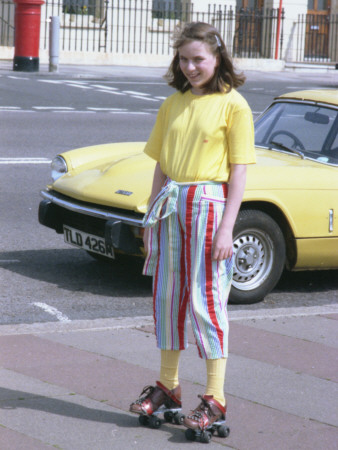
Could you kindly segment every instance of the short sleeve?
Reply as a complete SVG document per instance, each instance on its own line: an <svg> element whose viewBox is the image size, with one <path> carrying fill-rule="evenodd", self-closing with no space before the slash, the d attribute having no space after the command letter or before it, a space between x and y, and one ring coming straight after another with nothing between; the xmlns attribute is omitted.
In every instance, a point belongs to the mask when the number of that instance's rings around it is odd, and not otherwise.
<svg viewBox="0 0 338 450"><path fill-rule="evenodd" d="M165 104L164 102L161 106L157 116L155 124L151 132L150 136L144 149L144 153L146 153L150 157L158 162L160 161L160 156L162 148L163 142L164 130Z"/></svg>
<svg viewBox="0 0 338 450"><path fill-rule="evenodd" d="M247 105L242 105L234 110L231 117L231 122L229 125L227 136L229 152L229 162L232 164L252 164L256 162L254 142L254 129L252 113L250 107Z"/></svg>

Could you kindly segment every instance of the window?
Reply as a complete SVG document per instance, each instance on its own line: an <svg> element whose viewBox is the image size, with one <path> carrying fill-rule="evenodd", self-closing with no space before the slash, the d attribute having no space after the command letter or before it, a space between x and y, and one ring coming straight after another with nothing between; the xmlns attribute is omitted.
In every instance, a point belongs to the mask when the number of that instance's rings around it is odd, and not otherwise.
<svg viewBox="0 0 338 450"><path fill-rule="evenodd" d="M153 0L152 13L152 18L163 19L179 19L181 15L182 11L182 0Z"/></svg>

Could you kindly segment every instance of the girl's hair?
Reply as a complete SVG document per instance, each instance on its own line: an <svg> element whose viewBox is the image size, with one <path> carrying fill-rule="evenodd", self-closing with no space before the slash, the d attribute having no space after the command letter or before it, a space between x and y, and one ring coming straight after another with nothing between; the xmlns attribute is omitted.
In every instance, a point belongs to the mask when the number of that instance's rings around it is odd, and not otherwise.
<svg viewBox="0 0 338 450"><path fill-rule="evenodd" d="M232 88L236 88L244 83L246 77L242 74L237 74L234 69L231 59L227 52L226 47L220 34L217 29L207 23L199 22L193 22L185 25L183 29L178 28L174 36L174 42L173 47L175 50L175 54L166 74L165 77L169 85L184 93L192 87L180 68L179 53L179 48L183 45L193 41L199 41L208 44L210 50L214 55L219 57L219 65L216 67L214 75L210 81L204 85L205 93L225 92L229 92Z"/></svg>

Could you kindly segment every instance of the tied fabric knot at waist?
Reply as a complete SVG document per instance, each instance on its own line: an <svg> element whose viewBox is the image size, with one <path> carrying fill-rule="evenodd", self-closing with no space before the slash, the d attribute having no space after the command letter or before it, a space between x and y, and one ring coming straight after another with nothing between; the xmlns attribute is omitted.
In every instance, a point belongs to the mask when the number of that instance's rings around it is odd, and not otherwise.
<svg viewBox="0 0 338 450"><path fill-rule="evenodd" d="M212 181L188 182L177 182L172 180L168 177L164 185L161 190L155 198L148 210L143 219L143 227L153 227L158 221L167 218L171 214L176 211L177 207L177 201L180 187L186 186L199 185L210 185L223 184L222 182Z"/></svg>
<svg viewBox="0 0 338 450"><path fill-rule="evenodd" d="M160 220L164 219L176 210L178 194L179 194L179 183L172 180L168 179L166 183L153 201L144 217L143 222L143 227L152 227Z"/></svg>
<svg viewBox="0 0 338 450"><path fill-rule="evenodd" d="M153 276L155 272L159 250L159 244L157 234L158 228L162 220L167 218L173 213L177 211L179 199L181 195L180 189L196 185L221 185L225 183L214 181L186 182L177 182L172 180L168 177L163 187L149 207L147 212L144 217L142 226L146 228L150 228L150 237L148 241L148 248L145 249L147 254L143 271L143 275L149 275ZM171 240L175 238L169 232L167 246L170 251L175 251L176 245L175 246ZM169 260L169 265L176 258L171 257ZM174 267L170 267L170 271L175 271Z"/></svg>

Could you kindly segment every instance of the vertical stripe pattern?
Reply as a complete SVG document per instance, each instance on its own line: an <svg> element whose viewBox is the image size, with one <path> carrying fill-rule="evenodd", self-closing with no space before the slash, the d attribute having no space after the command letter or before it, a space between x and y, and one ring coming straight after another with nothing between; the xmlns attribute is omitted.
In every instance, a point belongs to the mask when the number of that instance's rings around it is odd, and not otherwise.
<svg viewBox="0 0 338 450"><path fill-rule="evenodd" d="M199 184L197 185L180 185L178 189L177 203L171 214L156 223L151 229L148 253L144 268L144 274L153 275L154 318L158 348L166 350L181 350L187 348L187 312L189 311L193 330L200 356L205 359L215 359L228 357L228 328L227 303L231 285L233 266L233 260L213 261L211 257L213 238L222 219L226 202L227 184Z"/></svg>

